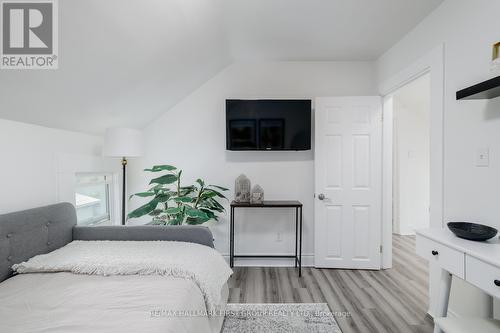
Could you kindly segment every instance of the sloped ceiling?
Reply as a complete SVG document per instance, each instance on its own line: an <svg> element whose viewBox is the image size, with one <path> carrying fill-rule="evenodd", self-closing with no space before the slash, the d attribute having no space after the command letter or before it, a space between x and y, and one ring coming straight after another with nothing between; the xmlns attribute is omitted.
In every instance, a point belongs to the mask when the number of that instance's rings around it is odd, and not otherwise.
<svg viewBox="0 0 500 333"><path fill-rule="evenodd" d="M101 135L106 127L119 126L142 128L182 99L233 61L246 60L373 60L398 40L443 0L182 0L59 0L59 69L34 71L0 70L0 118Z"/></svg>
<svg viewBox="0 0 500 333"><path fill-rule="evenodd" d="M227 23L231 50L234 57L239 59L292 60L341 60L351 61L358 60L375 60L384 52L397 42L443 1L441 0L225 0L225 16Z"/></svg>
<svg viewBox="0 0 500 333"><path fill-rule="evenodd" d="M0 117L52 127L97 134L102 133L106 127L119 126L140 128L145 126L231 62L223 30L220 2L211 0L63 0L59 2L59 35L60 61L58 70L0 70Z"/></svg>

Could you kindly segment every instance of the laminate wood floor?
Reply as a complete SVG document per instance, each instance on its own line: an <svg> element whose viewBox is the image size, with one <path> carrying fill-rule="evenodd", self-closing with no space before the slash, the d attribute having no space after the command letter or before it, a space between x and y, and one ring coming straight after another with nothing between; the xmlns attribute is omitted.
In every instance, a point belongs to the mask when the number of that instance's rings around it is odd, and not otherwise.
<svg viewBox="0 0 500 333"><path fill-rule="evenodd" d="M428 264L415 254L415 237L393 235L393 268L379 271L303 268L301 279L294 268L280 267L235 267L233 275L229 282L230 292L229 303L328 303L332 312L347 312L351 316L336 316L336 320L344 333L357 332L393 332L397 333L416 332L433 332L433 322L426 314L428 303Z"/></svg>

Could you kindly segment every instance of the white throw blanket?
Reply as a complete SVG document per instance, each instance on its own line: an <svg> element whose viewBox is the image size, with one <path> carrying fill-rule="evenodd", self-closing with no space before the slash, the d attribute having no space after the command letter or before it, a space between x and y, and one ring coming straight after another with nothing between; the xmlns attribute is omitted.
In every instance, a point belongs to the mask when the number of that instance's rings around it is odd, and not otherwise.
<svg viewBox="0 0 500 333"><path fill-rule="evenodd" d="M194 243L167 241L73 241L65 246L50 253L36 256L25 262L13 265L12 269L18 273L33 273L70 272L80 274L103 275L159 275L193 280L199 287L205 299L208 312L216 311L221 301L220 297L222 288L232 273L232 271L221 255L215 250L209 247Z"/></svg>

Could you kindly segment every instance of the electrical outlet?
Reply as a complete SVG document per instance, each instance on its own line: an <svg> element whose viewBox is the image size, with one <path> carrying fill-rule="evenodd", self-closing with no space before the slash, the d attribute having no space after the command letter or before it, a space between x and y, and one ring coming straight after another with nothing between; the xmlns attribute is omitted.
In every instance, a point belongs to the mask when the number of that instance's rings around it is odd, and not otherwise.
<svg viewBox="0 0 500 333"><path fill-rule="evenodd" d="M475 163L477 167L488 167L489 165L489 148L479 148L476 150Z"/></svg>
<svg viewBox="0 0 500 333"><path fill-rule="evenodd" d="M281 242L283 241L282 234L283 233L279 232L276 234L276 242Z"/></svg>

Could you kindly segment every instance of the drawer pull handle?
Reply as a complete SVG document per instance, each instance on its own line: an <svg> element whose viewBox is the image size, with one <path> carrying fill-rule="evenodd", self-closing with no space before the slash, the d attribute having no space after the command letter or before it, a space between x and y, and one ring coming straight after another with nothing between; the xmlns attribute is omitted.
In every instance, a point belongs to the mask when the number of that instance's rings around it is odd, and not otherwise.
<svg viewBox="0 0 500 333"><path fill-rule="evenodd" d="M434 250L431 252L433 256L437 256L439 254L438 251Z"/></svg>
<svg viewBox="0 0 500 333"><path fill-rule="evenodd" d="M495 285L500 287L500 280L494 280L494 283Z"/></svg>

